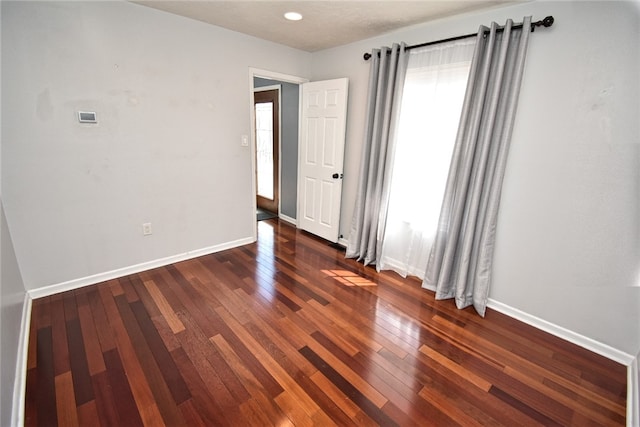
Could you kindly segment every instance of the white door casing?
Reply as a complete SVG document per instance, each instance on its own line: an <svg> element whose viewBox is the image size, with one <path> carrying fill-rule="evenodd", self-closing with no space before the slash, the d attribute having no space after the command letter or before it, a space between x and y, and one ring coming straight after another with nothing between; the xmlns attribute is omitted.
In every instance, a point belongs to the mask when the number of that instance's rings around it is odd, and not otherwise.
<svg viewBox="0 0 640 427"><path fill-rule="evenodd" d="M341 78L332 80L312 82L302 84L298 180L298 227L332 242L338 242L342 184L348 87L348 78Z"/></svg>

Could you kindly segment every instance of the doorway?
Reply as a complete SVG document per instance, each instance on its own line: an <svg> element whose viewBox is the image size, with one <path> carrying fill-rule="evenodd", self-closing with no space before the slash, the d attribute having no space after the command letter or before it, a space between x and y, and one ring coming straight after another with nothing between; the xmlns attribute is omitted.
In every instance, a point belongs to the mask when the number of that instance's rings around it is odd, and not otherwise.
<svg viewBox="0 0 640 427"><path fill-rule="evenodd" d="M279 87L255 89L254 96L255 136L256 182L256 190L257 220L277 216L279 212L279 185L280 173L279 169L280 135L280 92Z"/></svg>
<svg viewBox="0 0 640 427"><path fill-rule="evenodd" d="M297 227L298 153L299 127L298 122L299 118L300 86L309 80L302 77L261 69L249 67L249 91L252 96L248 108L250 112L251 134L251 147L252 189L252 203L255 207L253 214L254 219L257 214L257 183L255 177L256 172L255 139L255 109L253 96L256 89L269 89L268 86L280 87L280 166L280 174L279 209L278 218ZM253 230L253 239L257 240L257 229L258 221L255 221L255 226Z"/></svg>
<svg viewBox="0 0 640 427"><path fill-rule="evenodd" d="M279 209L278 218L333 242L339 240L339 221L341 209L341 198L343 154L346 124L346 105L348 86L348 79L338 79L310 84L308 79L290 75L250 67L249 78L250 94L255 95L255 88L276 84L281 86L280 95L281 122L280 131L280 174ZM250 105L252 133L252 146L255 150L256 141L254 100L252 96ZM253 179L253 197L255 205L254 216L258 208L256 198L257 190L256 179ZM256 155L251 155L254 178L257 170ZM319 176L304 174L311 169L317 169ZM334 89L323 85L339 83ZM320 167L314 168L309 165L317 161ZM309 92L305 101L303 94L305 88ZM295 102L290 102L292 93L295 93ZM332 115L333 110L341 113L337 116ZM257 226L252 237L257 238ZM297 106L292 110L291 105ZM316 117L318 112L323 114Z"/></svg>

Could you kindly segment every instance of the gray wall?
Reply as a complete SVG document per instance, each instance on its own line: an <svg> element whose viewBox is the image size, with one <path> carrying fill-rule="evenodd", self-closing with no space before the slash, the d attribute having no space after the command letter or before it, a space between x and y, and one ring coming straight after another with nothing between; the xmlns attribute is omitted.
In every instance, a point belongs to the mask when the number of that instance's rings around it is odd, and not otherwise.
<svg viewBox="0 0 640 427"><path fill-rule="evenodd" d="M14 388L17 376L22 374L16 370L17 364L18 348L23 344L19 342L23 312L23 305L26 293L15 253L10 231L6 219L4 207L2 200L3 188L6 183L2 178L2 139L0 139L0 426L11 426L14 392ZM5 47L2 43L3 39L0 31L0 45L3 52ZM0 58L0 81L2 73L2 58ZM0 130L2 127L2 111L0 111ZM2 88L0 84L0 100L2 97ZM2 15L2 10L0 6L0 22Z"/></svg>
<svg viewBox="0 0 640 427"><path fill-rule="evenodd" d="M291 75L308 76L311 54L125 1L108 2L2 2L3 68L2 80L4 205L26 289L30 290L115 271L172 257L250 241L256 231L253 209L251 151L241 145L241 136L250 134L249 67L274 70ZM77 110L97 111L97 125L77 123ZM152 222L153 235L142 236L142 223Z"/></svg>
<svg viewBox="0 0 640 427"><path fill-rule="evenodd" d="M15 378L22 373L16 372L18 348L22 345L19 341L25 290L15 254L11 237L6 220L4 209L0 201L0 265L0 358L0 425L5 426L10 425ZM25 331L25 336L28 336L28 331Z"/></svg>
<svg viewBox="0 0 640 427"><path fill-rule="evenodd" d="M550 29L538 29L531 37L503 190L497 232L491 299L634 356L640 347L640 119L640 49L639 2L594 1L548 2L529 2L451 17L345 46L314 53L312 60L312 81L347 76L350 80L350 92L341 223L341 232L347 237L352 217L363 134L369 64L361 56L375 47L401 41L413 44L474 32L480 24L532 15L536 21L552 14L557 21Z"/></svg>
<svg viewBox="0 0 640 427"><path fill-rule="evenodd" d="M298 133L299 107L299 85L286 82L265 79L256 77L254 80L254 87L261 87L279 84L281 86L281 181L281 213L291 218L296 219L297 201Z"/></svg>

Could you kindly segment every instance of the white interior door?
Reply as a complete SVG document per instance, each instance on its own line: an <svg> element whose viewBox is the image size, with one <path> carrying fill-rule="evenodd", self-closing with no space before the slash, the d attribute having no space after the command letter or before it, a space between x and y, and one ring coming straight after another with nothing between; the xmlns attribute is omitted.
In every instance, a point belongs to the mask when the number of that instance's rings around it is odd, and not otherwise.
<svg viewBox="0 0 640 427"><path fill-rule="evenodd" d="M298 193L298 227L333 242L338 242L342 186L343 161L344 153L348 84L348 78L330 80L301 84L302 95L299 152Z"/></svg>

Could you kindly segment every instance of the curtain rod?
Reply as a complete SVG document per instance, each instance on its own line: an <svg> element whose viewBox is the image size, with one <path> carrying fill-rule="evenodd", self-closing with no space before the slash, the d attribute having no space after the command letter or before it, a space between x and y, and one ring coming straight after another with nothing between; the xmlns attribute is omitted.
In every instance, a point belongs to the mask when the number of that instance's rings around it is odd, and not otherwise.
<svg viewBox="0 0 640 427"><path fill-rule="evenodd" d="M407 50L423 47L435 44L454 41L477 36L477 32L473 33L434 41L413 45L407 46L406 49ZM553 25L554 21L554 16L548 16L541 20L531 23L531 32L535 31L535 28L540 26L549 27ZM518 29L523 27L523 23L520 23L512 25L512 29ZM371 53L368 52L363 55L365 61L371 58ZM504 32L504 27L500 26L497 30L499 32ZM489 32L488 28L485 32Z"/></svg>

